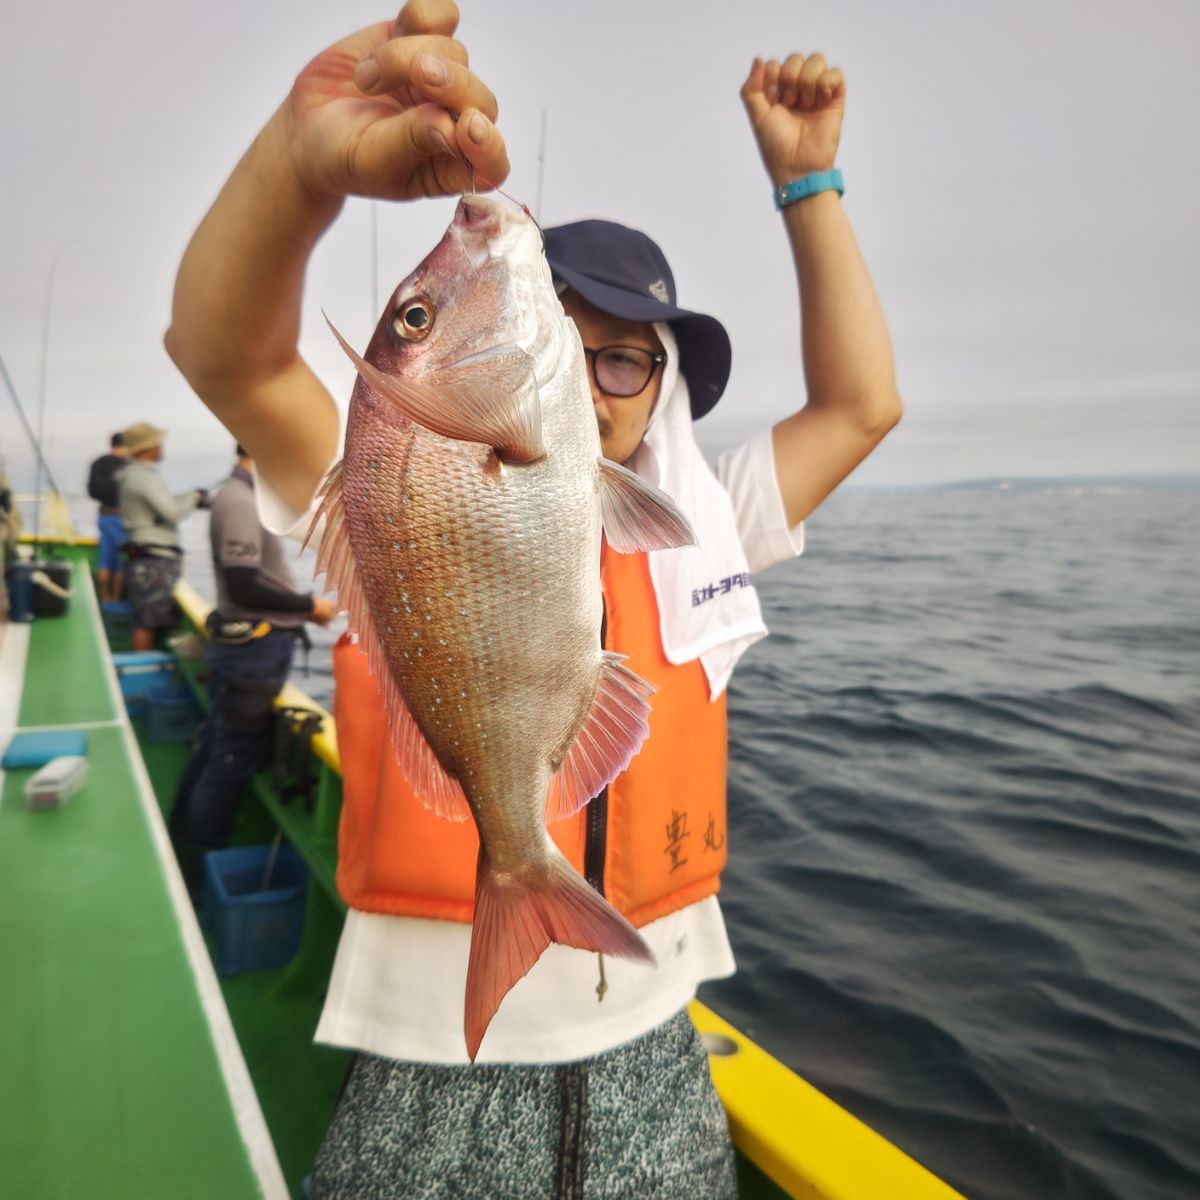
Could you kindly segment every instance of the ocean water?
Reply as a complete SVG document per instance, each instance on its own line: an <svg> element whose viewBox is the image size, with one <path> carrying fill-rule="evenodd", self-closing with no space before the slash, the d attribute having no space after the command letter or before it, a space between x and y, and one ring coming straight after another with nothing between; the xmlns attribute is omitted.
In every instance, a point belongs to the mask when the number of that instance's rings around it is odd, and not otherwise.
<svg viewBox="0 0 1200 1200"><path fill-rule="evenodd" d="M1050 486L1035 488L877 492L843 491L809 521L807 553L757 579L771 637L748 652L730 687L730 867L721 893L740 972L705 989L702 997L785 1062L974 1200L1196 1200L1200 1187L1200 490ZM190 578L211 596L203 516L186 523ZM329 702L328 647L337 631L319 631L305 690Z"/></svg>
<svg viewBox="0 0 1200 1200"><path fill-rule="evenodd" d="M705 998L796 1070L971 1197L981 1200L1196 1200L1200 1188L1200 491L1051 488L837 495L811 520L806 555L759 578L771 638L749 652L731 685L730 864L722 895L740 973L706 989Z"/></svg>

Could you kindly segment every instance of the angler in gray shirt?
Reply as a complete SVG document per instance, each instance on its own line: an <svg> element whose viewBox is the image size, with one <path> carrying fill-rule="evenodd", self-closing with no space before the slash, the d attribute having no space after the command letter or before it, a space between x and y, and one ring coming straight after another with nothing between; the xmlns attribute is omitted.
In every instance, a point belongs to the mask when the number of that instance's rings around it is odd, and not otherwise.
<svg viewBox="0 0 1200 1200"><path fill-rule="evenodd" d="M217 492L211 504L210 538L217 592L217 613L224 624L241 621L255 626L265 621L277 630L298 630L315 610L313 592L297 593L282 538L261 526L256 510L251 460L239 451L238 463L227 482Z"/></svg>
<svg viewBox="0 0 1200 1200"><path fill-rule="evenodd" d="M205 657L212 713L181 777L170 819L171 834L185 879L194 893L199 891L202 854L227 845L244 786L264 762L269 748L273 704L289 673L296 635L307 620L326 626L335 614L332 601L296 591L282 538L262 528L256 510L252 461L238 446L237 466L211 502L210 536L218 599L208 621L210 638Z"/></svg>
<svg viewBox="0 0 1200 1200"><path fill-rule="evenodd" d="M207 492L198 488L178 496L171 494L156 466L162 460L165 431L143 421L124 431L123 440L131 460L118 479L118 507L128 538L126 549L131 559L127 582L127 596L132 608L132 649L152 650L158 631L174 628L177 618L173 592L182 572L182 553L178 533L178 523L197 508L207 505Z"/></svg>

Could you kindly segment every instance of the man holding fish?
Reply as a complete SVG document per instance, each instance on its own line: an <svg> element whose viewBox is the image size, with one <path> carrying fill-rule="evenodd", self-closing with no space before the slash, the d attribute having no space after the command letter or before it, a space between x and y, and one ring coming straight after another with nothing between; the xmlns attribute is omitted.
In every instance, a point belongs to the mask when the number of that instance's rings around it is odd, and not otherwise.
<svg viewBox="0 0 1200 1200"><path fill-rule="evenodd" d="M734 970L716 895L725 849L725 684L741 652L765 633L750 575L801 551L801 523L900 418L886 323L841 207L835 163L845 96L842 76L817 55L753 63L741 94L791 242L800 289L807 404L708 470L690 429L720 398L730 371L729 339L716 319L681 308L663 254L645 234L605 221L540 231L525 213L492 197L465 195L444 240L397 289L362 356L343 342L359 371L342 442L337 405L297 351L304 268L348 194L398 200L459 194L509 171L493 95L469 69L451 0L412 0L395 20L356 33L315 58L244 157L195 235L180 269L167 348L196 391L258 462L263 518L278 528L315 513L321 565L356 638L335 651L339 737L345 784L337 885L350 907L317 1039L360 1052L313 1173L313 1196L733 1195L735 1186L726 1124L685 1006L701 982Z"/></svg>

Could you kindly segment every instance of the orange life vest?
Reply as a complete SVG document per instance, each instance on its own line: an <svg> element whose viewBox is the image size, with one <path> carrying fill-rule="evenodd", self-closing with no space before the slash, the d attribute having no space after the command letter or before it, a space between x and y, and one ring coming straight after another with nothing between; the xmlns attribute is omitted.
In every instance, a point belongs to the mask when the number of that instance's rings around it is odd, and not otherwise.
<svg viewBox="0 0 1200 1200"><path fill-rule="evenodd" d="M573 865L594 882L602 875L604 896L633 923L639 926L717 892L726 857L725 791L727 738L725 696L710 702L706 676L699 660L672 666L662 654L657 604L645 554L618 554L605 548L601 568L606 614L605 646L628 656L628 666L655 686L648 739L625 772L579 813L548 825L551 836ZM349 906L364 911L470 922L472 918L478 838L473 822L452 823L437 816L412 795L387 738L383 701L361 650L344 637L334 650L335 703L344 797L339 834L338 888Z"/></svg>

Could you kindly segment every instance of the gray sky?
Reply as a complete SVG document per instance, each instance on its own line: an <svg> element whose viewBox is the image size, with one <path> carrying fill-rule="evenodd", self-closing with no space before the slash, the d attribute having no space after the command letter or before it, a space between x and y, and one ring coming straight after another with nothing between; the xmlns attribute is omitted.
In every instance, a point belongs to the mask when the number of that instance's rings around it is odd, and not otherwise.
<svg viewBox="0 0 1200 1200"><path fill-rule="evenodd" d="M992 475L1200 470L1200 161L1194 135L1200 108L1200 6L1190 0L1027 2L704 3L663 0L585 4L546 0L462 1L461 34L477 70L495 91L514 169L505 191L535 206L542 111L548 125L542 222L602 215L646 229L668 252L685 305L720 316L734 339L734 375L723 402L698 428L703 441L723 444L781 417L803 401L796 300L786 242L737 94L752 56L820 49L846 72L849 99L840 160L847 182L846 204L889 316L907 417L854 481L907 483ZM177 374L161 349L175 270L188 237L239 156L309 57L348 31L390 14L374 3L119 0L106 6L66 0L54 6L7 5L0 33L0 350L32 419L38 403L46 296L56 255L45 383L47 452L60 483L70 490L112 430L145 418L169 426L174 473L224 455L229 440ZM353 344L364 344L379 315L370 293L369 206L353 201L319 248L310 272L302 350L338 396L348 395L353 374L319 317L323 307ZM451 216L450 201L379 208L380 290L389 291L432 247ZM0 447L17 477L30 456L8 398L0 395Z"/></svg>

